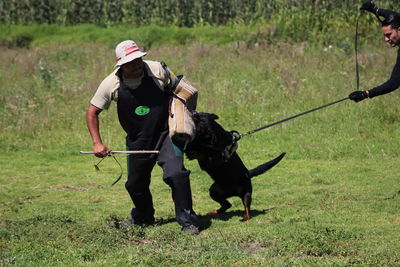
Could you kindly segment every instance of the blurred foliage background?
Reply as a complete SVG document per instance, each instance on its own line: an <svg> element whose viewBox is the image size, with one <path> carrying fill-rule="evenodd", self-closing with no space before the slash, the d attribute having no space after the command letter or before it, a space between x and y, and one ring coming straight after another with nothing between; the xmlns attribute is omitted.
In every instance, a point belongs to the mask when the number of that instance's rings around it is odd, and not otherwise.
<svg viewBox="0 0 400 267"><path fill-rule="evenodd" d="M197 25L223 25L234 22L242 21L246 23L257 22L261 20L269 20L275 17L281 17L289 20L297 16L299 12L304 13L304 17L298 23L306 23L312 27L322 27L329 19L338 15L348 19L356 14L361 1L350 0L338 1L316 0L233 0L227 1L211 0L86 0L11 0L0 2L0 22L14 24L25 24L40 23L70 25L81 23L92 23L100 25L131 24L138 26L153 24L168 26L172 25L190 27ZM400 3L396 1L379 1L379 5L394 9ZM299 26L296 22L293 26Z"/></svg>
<svg viewBox="0 0 400 267"><path fill-rule="evenodd" d="M92 0L85 1L79 0L1 0L0 5L0 24L7 25L47 25L70 26L81 24L88 24L106 28L117 26L136 29L145 26L152 26L153 28L149 35L155 35L156 39L165 34L153 29L159 27L175 27L175 31L180 31L173 37L184 43L189 39L193 38L190 28L213 26L227 26L237 28L245 26L254 28L258 25L264 25L263 30L256 29L254 38L261 37L270 41L277 40L283 41L334 44L342 45L343 41L353 36L356 19L360 15L359 8L362 2L353 0L338 1L310 0L235 0L228 1L210 0ZM376 19L372 16L364 16L365 23L360 24L360 32L362 36L372 37L371 32L372 27L376 26ZM384 1L377 2L378 5L389 9L396 9L400 1ZM238 35L234 35L230 39L237 39ZM30 38L25 36L23 42Z"/></svg>

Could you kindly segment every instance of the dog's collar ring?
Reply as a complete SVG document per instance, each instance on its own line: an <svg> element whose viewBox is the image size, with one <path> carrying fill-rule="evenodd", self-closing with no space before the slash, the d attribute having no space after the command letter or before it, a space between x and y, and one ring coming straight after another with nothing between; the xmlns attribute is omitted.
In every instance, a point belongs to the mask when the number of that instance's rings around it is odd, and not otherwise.
<svg viewBox="0 0 400 267"><path fill-rule="evenodd" d="M234 130L230 131L231 135L232 133L233 143L235 143L241 139L241 135L238 131Z"/></svg>

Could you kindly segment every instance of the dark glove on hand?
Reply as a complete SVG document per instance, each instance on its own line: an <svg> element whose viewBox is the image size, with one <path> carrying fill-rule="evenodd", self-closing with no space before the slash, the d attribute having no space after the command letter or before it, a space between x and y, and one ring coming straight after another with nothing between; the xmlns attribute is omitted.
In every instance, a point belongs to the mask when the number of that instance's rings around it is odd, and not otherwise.
<svg viewBox="0 0 400 267"><path fill-rule="evenodd" d="M349 93L349 98L354 101L357 102L361 101L368 97L368 95L366 91L355 91L350 94Z"/></svg>
<svg viewBox="0 0 400 267"><path fill-rule="evenodd" d="M360 9L360 10L364 10L374 13L375 15L378 9L378 7L371 1L367 1L363 3Z"/></svg>

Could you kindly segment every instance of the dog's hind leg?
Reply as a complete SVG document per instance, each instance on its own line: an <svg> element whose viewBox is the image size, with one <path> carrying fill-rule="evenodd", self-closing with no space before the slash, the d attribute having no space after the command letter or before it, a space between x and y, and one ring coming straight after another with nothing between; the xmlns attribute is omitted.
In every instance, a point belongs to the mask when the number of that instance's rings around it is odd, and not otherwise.
<svg viewBox="0 0 400 267"><path fill-rule="evenodd" d="M219 209L209 212L209 214L213 214L213 215L217 214L221 214L223 213L232 206L230 202L227 200L223 190L219 187L221 186L216 183L214 183L210 188L209 190L210 196L214 201L218 202L221 206Z"/></svg>
<svg viewBox="0 0 400 267"><path fill-rule="evenodd" d="M242 219L241 220L242 222L247 221L250 219L250 208L252 197L251 199L251 194L252 193L248 192L242 197L242 201L244 206L245 213Z"/></svg>

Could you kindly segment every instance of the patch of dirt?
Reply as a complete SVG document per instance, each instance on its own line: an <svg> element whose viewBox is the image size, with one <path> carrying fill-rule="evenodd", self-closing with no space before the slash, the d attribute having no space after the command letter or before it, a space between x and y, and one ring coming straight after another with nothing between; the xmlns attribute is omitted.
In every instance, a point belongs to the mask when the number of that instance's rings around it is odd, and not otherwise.
<svg viewBox="0 0 400 267"><path fill-rule="evenodd" d="M30 195L32 196L27 196L22 198L21 200L25 202L28 202L33 199L41 197L41 195Z"/></svg>
<svg viewBox="0 0 400 267"><path fill-rule="evenodd" d="M88 184L87 186L83 187L76 187L72 185L59 184L61 185L50 186L49 188L50 190L61 191L65 191L80 192L84 192L90 189L99 189L104 188L104 186L93 184Z"/></svg>
<svg viewBox="0 0 400 267"><path fill-rule="evenodd" d="M249 252L253 254L258 252L261 249L267 247L267 245L256 242L251 242L247 244L246 247Z"/></svg>

